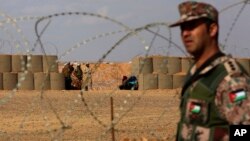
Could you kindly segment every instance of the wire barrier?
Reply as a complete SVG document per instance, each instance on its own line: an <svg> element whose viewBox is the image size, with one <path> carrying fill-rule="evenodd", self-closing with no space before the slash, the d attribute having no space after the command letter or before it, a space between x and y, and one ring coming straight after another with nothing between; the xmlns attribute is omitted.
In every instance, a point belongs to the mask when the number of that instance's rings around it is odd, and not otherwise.
<svg viewBox="0 0 250 141"><path fill-rule="evenodd" d="M130 75L131 63L114 63L105 61L118 47L126 44L128 40L135 39L140 43L140 47L144 48L143 57L147 57L159 53L166 56L171 56L170 50L174 48L178 50L184 56L189 57L184 48L173 41L172 33L168 26L168 22L156 22L133 28L117 20L110 17L88 12L65 12L39 16L12 17L6 13L0 12L2 19L0 22L0 28L5 37L0 40L0 54L22 55L27 57L26 61L22 56L21 59L21 72L17 82L12 90L0 90L0 105L1 111L0 118L2 122L0 124L0 140L9 140L14 141L27 140L52 140L54 141L67 140L127 140L155 139L160 140L174 140L179 114L178 110L180 89L134 90L119 90L120 80L123 75ZM62 60L66 58L70 54L74 54L80 47L87 51L90 43L105 41L115 36L115 42L99 57L98 61L91 63L92 77L90 81L90 77L83 78L82 90L47 90L47 83L50 78L52 70L59 65L59 74L62 70ZM106 32L82 39L76 42L66 50L62 51L55 43L50 41L45 38L47 32L51 31L50 27L57 18L69 18L84 17L91 17L108 22L120 28L113 31ZM49 55L54 54L58 57L52 64L48 63L49 67L47 71L43 73L44 77L39 90L21 90L27 80L32 66L38 65L32 62L36 49L40 49L39 53L45 57L44 61L49 63ZM219 12L223 13L229 11L236 6L239 10L231 25L223 43L220 43L222 49L225 50L235 27L245 9L248 8L249 0L244 0L228 6L224 8ZM23 22L33 22L34 38L34 43L27 38L24 31L19 24ZM156 45L158 40L162 40L166 43L164 47ZM93 80L92 90L87 91L84 89ZM2 78L6 74L2 71L0 78L4 81L8 81ZM148 38L142 35L147 34L153 38ZM139 63L143 66L147 64L143 61ZM139 68L139 75L142 71L143 67ZM81 63L90 63L83 60ZM246 47L245 51L249 51Z"/></svg>

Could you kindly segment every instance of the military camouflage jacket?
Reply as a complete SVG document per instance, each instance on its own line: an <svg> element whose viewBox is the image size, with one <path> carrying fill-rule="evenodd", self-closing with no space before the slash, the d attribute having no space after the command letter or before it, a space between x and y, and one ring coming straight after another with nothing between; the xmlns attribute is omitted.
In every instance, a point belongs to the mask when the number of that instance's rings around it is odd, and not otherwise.
<svg viewBox="0 0 250 141"><path fill-rule="evenodd" d="M230 124L250 124L250 80L249 76L241 71L239 65L235 64L233 64L233 65L235 69L231 71L231 66L226 66L227 68L230 72L230 74L224 78L222 82L218 86L216 95L215 102L221 114L221 117L225 118Z"/></svg>
<svg viewBox="0 0 250 141"><path fill-rule="evenodd" d="M250 79L249 74L247 74L236 60L230 57L229 56L229 60L225 61L224 65L228 72L228 75L222 80L217 88L217 94L216 92L215 102L217 106L220 111L222 117L226 119L230 124L250 124ZM195 65L190 71L192 75L196 70ZM203 73L205 73L207 69L211 66L207 66L209 67L205 68ZM239 98L237 100L237 94Z"/></svg>
<svg viewBox="0 0 250 141"><path fill-rule="evenodd" d="M226 75L221 78L223 79L217 79L219 80L216 86L214 100L214 104L216 109L217 109L216 113L219 113L219 118L225 121L222 125L239 124L250 124L250 95L249 97L250 91L250 79L248 75L239 63L236 62L233 58L228 56L224 56L217 59L200 71L199 74L200 76L208 74L213 68L219 64L224 66L223 67L226 71ZM195 135L195 140L199 141L200 140L211 140L211 135L215 136L221 134L222 134L218 132L218 134L214 131L214 135L210 134L209 127L213 125L213 124L202 126L202 124L194 124L191 122L186 121L186 119L182 117L181 123L182 125L181 129L178 129L179 139L177 140L193 140ZM192 112L206 111L200 108L203 108L196 105L192 105L190 106L188 102L185 111L183 116L187 116L189 117L195 115L189 115L189 111ZM194 65L189 72L190 76L194 75L196 71L196 67ZM218 137L222 140L228 140L228 131L226 131L223 137ZM191 83L194 84L189 86L188 91L192 92L193 86L195 89L196 81ZM198 134L201 130L203 134ZM208 131L206 135L204 131ZM186 101L194 100L190 99ZM191 109L188 108L191 107Z"/></svg>

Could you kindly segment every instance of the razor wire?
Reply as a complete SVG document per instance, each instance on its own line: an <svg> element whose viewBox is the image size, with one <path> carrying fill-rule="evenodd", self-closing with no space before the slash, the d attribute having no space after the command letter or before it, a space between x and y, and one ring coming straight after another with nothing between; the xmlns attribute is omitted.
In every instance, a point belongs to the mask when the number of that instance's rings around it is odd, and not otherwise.
<svg viewBox="0 0 250 141"><path fill-rule="evenodd" d="M104 59L105 59L106 56L118 45L123 41L126 39L128 39L126 38L132 34L128 34L125 36L119 41L105 54L103 56L98 62L95 67L98 67L99 63ZM159 25L157 24L162 25L160 24L165 25L165 23L158 23L156 24L151 24L147 25L142 28L138 28L134 31L137 31L144 30L144 29L149 27ZM99 120L98 119L92 112L91 110L89 110L88 110L95 120L100 124L104 126L104 124ZM85 106L86 106L87 109L89 109L88 106L88 105L85 101L84 97L82 97L82 101L83 101ZM132 106L131 105L131 109L126 112L128 112L134 107ZM83 89L81 92L81 96L83 95L83 93L82 95ZM140 99L139 97L138 102ZM96 68L93 69L96 70Z"/></svg>
<svg viewBox="0 0 250 141"><path fill-rule="evenodd" d="M41 48L43 48L43 46L42 42L40 38L40 35L38 33L38 24L42 21L46 19L49 19L60 16L75 15L80 16L90 16L99 18L110 21L128 30L131 30L131 28L130 28L124 24L112 18L98 14L85 12L63 12L61 13L56 13L52 15L45 16L38 19L35 24L35 32L37 37L38 43L39 43ZM143 44L145 44L145 40L141 38L138 36L142 43ZM136 34L136 32L132 32L135 34Z"/></svg>
<svg viewBox="0 0 250 141"><path fill-rule="evenodd" d="M1 99L1 104L6 103L9 99L13 97L13 96L16 91L16 89L14 89L11 94L6 97ZM25 76L24 76L22 77L21 77L20 81L21 79L21 81L17 83L17 88L20 87L21 83L25 78ZM31 65L29 63L30 58L28 55L28 61L27 66ZM20 28L18 28L17 32L20 33L22 33ZM6 19L6 23L10 23L10 22L9 18L7 21ZM25 71L25 74L27 74L27 71ZM19 47L19 45L16 46ZM52 105L51 108L53 108ZM3 15L5 16L4 13ZM14 25L16 24L11 24ZM22 19L21 17L20 19ZM31 19L33 19L32 17ZM14 19L13 21L15 21ZM23 62L23 60L21 61ZM21 63L23 64L25 63ZM24 67L23 65L22 67ZM22 35L23 37L23 34ZM55 114L55 111L54 112Z"/></svg>
<svg viewBox="0 0 250 141"><path fill-rule="evenodd" d="M116 43L115 44L115 45L108 50L107 53L104 54L102 58L101 57L97 63L96 63L94 67L94 72L97 69L101 62L105 59L108 54L112 52L115 48L116 47L121 44L121 42L125 41L130 36L134 34L132 34L133 30L132 32L129 33L122 38ZM166 25L166 23L152 23L154 24L149 24L145 26L138 28L137 28L133 31L137 32L144 30L147 28L156 26L161 25ZM111 124L115 124L108 127L107 132L106 131L101 137L100 135L100 139L103 135L107 135L105 134L108 133L110 129L122 119L126 114L126 113L130 111L135 106L131 106L125 113L124 111L124 115L120 116L120 119L113 123ZM82 88L80 95L81 93L82 101L87 108L88 106L88 105L85 100L83 96L83 92L84 92ZM88 110L95 120L96 119L101 125L105 125L99 120L98 119L91 111L92 110ZM149 49L147 48L144 49L147 51L148 54ZM139 96L138 101L140 101L141 96L140 98ZM90 80L86 80L84 81L88 81ZM111 92L111 93L112 94L114 91ZM145 92L142 93L145 94ZM85 87L84 85L83 88ZM87 109L89 109L88 107Z"/></svg>
<svg viewBox="0 0 250 141"><path fill-rule="evenodd" d="M5 17L3 18L7 19L1 22L0 21L0 26L7 34L12 40L13 38L13 37L8 30L9 29L4 28L4 24L11 24L19 35L20 35L24 43L24 46L27 48L29 48L30 45L27 39L23 33L20 27L19 28L16 22L17 22L17 20L12 18L12 17L2 12L0 12L0 16ZM1 105L9 101L14 95L17 89L17 88L21 86L21 82L25 80L25 77L27 74L28 73L27 70L21 75L20 81L19 79L17 85L16 83L16 88L14 89L13 90L9 95L4 98L0 99L0 105ZM27 60L27 64L23 63L22 64L22 70L25 70L25 67L30 67L31 56L30 58L29 53L29 49L26 50L26 51L28 54ZM18 43L14 46L18 49L20 47L20 43L19 45ZM23 58L21 56L21 61L24 62Z"/></svg>
<svg viewBox="0 0 250 141"><path fill-rule="evenodd" d="M124 117L127 113L133 109L135 104L137 104L137 102L136 102L126 111L118 118L117 119L117 120L114 119L111 124L106 131L107 132L102 133L98 139L97 137L97 140L102 139L102 137L106 135L111 129L112 128ZM129 33L122 38L105 54L103 56L98 62L103 60L112 50L122 42L125 40L130 36L131 36L131 32ZM135 29L134 31L138 32L146 29L147 28L156 26L161 25L162 25L166 26L166 23L151 23L153 24L149 24L143 27ZM147 52L145 56L147 57L148 53L150 48L146 48L145 46L145 49ZM138 96L137 101L140 101L141 99L141 97L139 97ZM146 94L145 93L145 91L143 91L142 95ZM141 72L143 67L138 71ZM97 67L98 63L94 66ZM81 95L83 95L82 93Z"/></svg>
<svg viewBox="0 0 250 141"><path fill-rule="evenodd" d="M177 91L173 96L172 98L175 100L167 102L166 101L166 105L163 107L167 107L162 110L164 111L162 111L157 119L154 120L156 121L152 124L157 124L157 122L161 120L164 116L166 114L171 111L170 110L168 107L173 104L179 103L179 98L176 96L180 96L178 94L179 92ZM152 130L155 130L151 128L152 129L148 129L150 130L145 133L149 133L149 135L153 135L151 136L155 137L160 140L161 139L163 138ZM128 133L132 133L137 132L139 131L136 131L136 129L132 130L134 129L127 131L129 130L124 130L116 129L116 132ZM171 124L171 121L165 124L169 125ZM142 133L144 132L139 132L141 133ZM175 124L177 124L176 122ZM174 134L173 136L175 136Z"/></svg>
<svg viewBox="0 0 250 141"><path fill-rule="evenodd" d="M60 16L74 15L83 16L91 16L107 20L117 24L118 25L123 27L128 30L132 30L129 27L124 24L109 17L100 15L99 14L83 12L65 12L61 13L56 13L52 15L45 16L38 19L35 24L35 31L37 38L38 43L39 43L41 48L44 49L43 44L40 38L42 37L38 34L38 27L39 23L46 19L49 19ZM67 54L75 48L73 46L73 48L69 50L69 51L64 54L63 55L63 56ZM85 43L87 42L80 42L83 43L76 46L75 47L76 49L79 45L80 46ZM144 45L145 41L146 40L142 40L141 38L139 38ZM136 34L136 32L133 32L133 34ZM44 51L45 55L47 54ZM93 40L95 39L94 37Z"/></svg>
<svg viewBox="0 0 250 141"><path fill-rule="evenodd" d="M238 2L225 8L220 11L220 13L228 9L243 3L243 4L236 16L232 23L232 24L224 40L224 43L221 48L222 48L223 51L226 47L226 45L231 34L240 16L244 9L245 9L246 5L250 3L250 0L244 0L240 2Z"/></svg>
<svg viewBox="0 0 250 141"><path fill-rule="evenodd" d="M42 49L43 47L43 46L42 42L40 38L41 37L38 33L37 27L38 25L42 20L54 17L68 15L87 15L99 17L104 19L109 20L122 26L126 28L126 29L130 29L128 27L121 23L115 20L108 17L95 14L91 13L81 12L83 13L77 12L69 12L67 13L62 13L46 16L48 17L43 17L38 20L35 25L35 29L38 42L40 45ZM111 51L108 51L106 55L103 56L101 60L100 63L102 60L103 59L105 59L107 54L108 54L113 50L109 50ZM92 110L87 110L89 111L92 116L94 114L90 111ZM94 118L101 124L103 123L101 122L95 118L95 115ZM57 116L58 120L61 121L60 118L60 117ZM41 91L41 97L43 97L43 93ZM55 110L54 113L55 114L57 115ZM62 126L64 126L62 122L61 122ZM144 42L145 41L141 42L144 43ZM97 69L97 67L94 68ZM134 33L133 30L132 32ZM85 87L84 85L83 88ZM99 61L98 62L99 64ZM87 81L88 83L88 80ZM86 103L85 104L86 106Z"/></svg>

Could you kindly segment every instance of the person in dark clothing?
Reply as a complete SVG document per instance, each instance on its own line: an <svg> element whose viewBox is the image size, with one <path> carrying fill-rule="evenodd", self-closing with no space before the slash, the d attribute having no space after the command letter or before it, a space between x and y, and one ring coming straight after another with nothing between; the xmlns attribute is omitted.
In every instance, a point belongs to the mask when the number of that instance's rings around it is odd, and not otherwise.
<svg viewBox="0 0 250 141"><path fill-rule="evenodd" d="M138 81L136 77L134 76L130 76L132 77L127 78L127 76L123 76L123 81L121 82L123 82L121 86L120 84L119 88L122 90L138 90Z"/></svg>
<svg viewBox="0 0 250 141"><path fill-rule="evenodd" d="M130 76L132 77L128 78L127 83L128 88L131 90L138 90L138 81L136 77L134 76Z"/></svg>
<svg viewBox="0 0 250 141"><path fill-rule="evenodd" d="M128 79L127 76L123 76L122 81L122 83L119 87L119 89L122 89L120 90L124 89L127 79Z"/></svg>
<svg viewBox="0 0 250 141"><path fill-rule="evenodd" d="M64 67L63 66L62 72L64 76L65 82L65 89L67 90L71 90L72 88L71 84L72 82L71 75L74 70L74 68L72 64L71 65L69 61Z"/></svg>
<svg viewBox="0 0 250 141"><path fill-rule="evenodd" d="M76 69L75 72L77 77L81 82L83 79L83 72L81 68L80 64L78 64Z"/></svg>

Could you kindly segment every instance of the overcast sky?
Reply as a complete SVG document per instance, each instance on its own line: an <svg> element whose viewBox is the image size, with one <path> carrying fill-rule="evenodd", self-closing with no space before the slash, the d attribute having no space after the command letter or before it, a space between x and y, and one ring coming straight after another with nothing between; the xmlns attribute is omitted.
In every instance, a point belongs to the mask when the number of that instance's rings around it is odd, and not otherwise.
<svg viewBox="0 0 250 141"><path fill-rule="evenodd" d="M87 15L74 15L57 16L53 17L49 20L43 20L38 25L39 34L44 29L41 39L46 54L54 54L58 55L61 61L96 61L102 57L111 47L129 32L125 27L109 20L88 15L91 13L108 17L122 23L130 28L136 28L144 26L147 24L160 22L169 23L176 21L179 17L177 5L184 0L7 0L0 0L1 21L6 21L8 16L15 20L16 24L1 24L0 41L0 53L9 53L16 54L25 53L26 48L23 40L28 40L29 44L29 49L33 48L32 54L45 54L39 43L34 49L34 45L37 39L35 32L35 24L38 17L46 16L64 12L86 12ZM225 52L233 54L235 56L249 57L250 51L249 46L250 38L249 34L250 30L249 26L250 22L249 14L250 12L250 3L243 7L243 3L226 10L220 13L220 42L224 44L228 34L230 33L226 46ZM173 56L178 55L184 56L184 53L174 45L169 46L168 41L145 30L136 35L129 37L115 48L105 59L107 61L128 61L137 55L146 55L145 46L150 46L149 54L154 55L169 55ZM180 32L178 27L170 30L165 26L158 26L149 29L157 33L172 41L183 49L183 45L180 40ZM240 0L201 0L212 4L220 11L230 5L240 2ZM79 46L67 54L64 53L77 45ZM242 8L244 8L239 17L237 16ZM231 26L235 23L231 32ZM20 19L20 17L27 17L24 19ZM106 33L105 37L101 36Z"/></svg>

